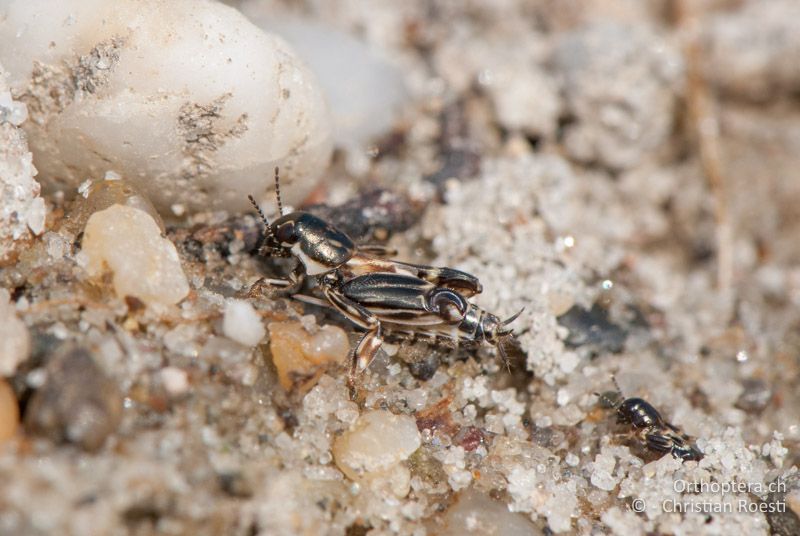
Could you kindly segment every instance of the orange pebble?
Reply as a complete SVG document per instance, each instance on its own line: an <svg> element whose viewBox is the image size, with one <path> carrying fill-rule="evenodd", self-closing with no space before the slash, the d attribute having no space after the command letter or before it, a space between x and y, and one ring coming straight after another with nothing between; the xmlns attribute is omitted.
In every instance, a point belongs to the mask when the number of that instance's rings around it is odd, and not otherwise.
<svg viewBox="0 0 800 536"><path fill-rule="evenodd" d="M15 395L11 387L4 379L0 378L0 443L14 436L19 425L19 406Z"/></svg>

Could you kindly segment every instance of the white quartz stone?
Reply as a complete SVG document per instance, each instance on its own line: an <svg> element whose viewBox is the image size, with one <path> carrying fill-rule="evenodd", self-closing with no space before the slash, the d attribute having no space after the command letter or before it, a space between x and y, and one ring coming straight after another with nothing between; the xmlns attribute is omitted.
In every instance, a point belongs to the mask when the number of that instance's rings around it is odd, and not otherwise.
<svg viewBox="0 0 800 536"><path fill-rule="evenodd" d="M110 169L134 183L165 215L172 206L184 206L187 210L212 209L245 210L249 193L271 201L273 167L281 166L284 201L295 204L309 192L329 160L331 144L327 111L315 78L281 39L262 32L237 11L218 2L206 0L39 0L8 0L0 4L0 61L9 72L12 95L28 106L29 119L24 125L43 185L78 185L88 177L99 179Z"/></svg>
<svg viewBox="0 0 800 536"><path fill-rule="evenodd" d="M343 472L352 478L371 473L382 472L405 460L421 446L421 438L414 418L406 415L396 415L384 410L376 410L364 414L359 418L351 429L338 438L333 447L334 458L337 465Z"/></svg>

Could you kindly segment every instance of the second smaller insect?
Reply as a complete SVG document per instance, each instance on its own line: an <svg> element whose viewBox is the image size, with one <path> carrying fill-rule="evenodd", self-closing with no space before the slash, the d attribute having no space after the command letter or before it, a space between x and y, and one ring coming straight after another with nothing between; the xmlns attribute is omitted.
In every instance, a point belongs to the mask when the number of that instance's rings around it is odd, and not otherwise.
<svg viewBox="0 0 800 536"><path fill-rule="evenodd" d="M625 398L615 379L612 377L617 391L609 391L602 394L595 393L604 407L615 410L618 423L630 425L649 450L662 454L670 453L675 457L686 461L691 460L698 461L703 458L703 453L694 445L692 440L688 435L684 434L676 427L663 419L659 412L650 403L640 398Z"/></svg>

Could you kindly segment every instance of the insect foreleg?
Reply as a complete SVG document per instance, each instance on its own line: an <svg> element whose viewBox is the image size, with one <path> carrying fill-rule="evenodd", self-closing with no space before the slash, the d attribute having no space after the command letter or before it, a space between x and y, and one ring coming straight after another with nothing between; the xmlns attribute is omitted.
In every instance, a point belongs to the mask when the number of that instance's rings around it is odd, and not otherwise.
<svg viewBox="0 0 800 536"><path fill-rule="evenodd" d="M287 279L269 278L261 278L254 283L247 292L248 297L254 297L265 294L265 290L279 291L284 295L292 295L298 293L304 284L305 276L302 265L298 265L290 274Z"/></svg>

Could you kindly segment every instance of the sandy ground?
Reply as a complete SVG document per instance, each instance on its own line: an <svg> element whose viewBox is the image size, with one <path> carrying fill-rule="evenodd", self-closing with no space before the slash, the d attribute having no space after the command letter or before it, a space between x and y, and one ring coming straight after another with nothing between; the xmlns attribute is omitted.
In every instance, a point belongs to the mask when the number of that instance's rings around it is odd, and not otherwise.
<svg viewBox="0 0 800 536"><path fill-rule="evenodd" d="M472 301L502 319L520 310L505 366L492 345L453 347L406 339L382 352L362 378L354 401L346 386L346 352L359 336L352 324L332 311L269 293L247 293L257 278L286 274L292 263L260 257L255 250L261 228L254 215L203 213L166 225L192 291L179 306L159 309L114 294L110 280L90 280L81 265L81 217L99 208L82 197L51 196L46 233L32 240L0 277L31 337L31 355L0 390L0 417L23 424L0 448L0 534L465 534L799 534L800 480L795 472L800 438L800 327L799 215L800 197L800 5L793 1L531 0L371 3L311 1L273 6L356 35L396 63L408 87L407 105L392 130L374 140L367 156L340 154L308 205L362 243L388 241L403 260L460 268L479 277L485 290ZM599 403L597 393L614 390L613 376L626 397L643 397L705 454L701 461L685 461L649 450L641 438ZM266 327L267 337L248 347L225 319L229 299L245 299ZM330 347L313 364L305 339Z"/></svg>

